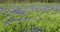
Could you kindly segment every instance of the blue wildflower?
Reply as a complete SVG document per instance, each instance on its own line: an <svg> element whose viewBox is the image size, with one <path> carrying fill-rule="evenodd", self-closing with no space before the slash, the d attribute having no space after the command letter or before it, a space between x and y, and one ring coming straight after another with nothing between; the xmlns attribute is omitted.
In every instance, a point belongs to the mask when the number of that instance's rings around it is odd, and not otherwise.
<svg viewBox="0 0 60 32"><path fill-rule="evenodd" d="M47 5L43 5L48 8L52 8L52 5L50 4L45 4Z"/></svg>
<svg viewBox="0 0 60 32"><path fill-rule="evenodd" d="M0 5L0 9L3 9L2 5L1 7Z"/></svg>
<svg viewBox="0 0 60 32"><path fill-rule="evenodd" d="M14 21L14 16L12 16L11 21Z"/></svg>
<svg viewBox="0 0 60 32"><path fill-rule="evenodd" d="M33 10L35 7L34 5L30 5L30 6Z"/></svg>
<svg viewBox="0 0 60 32"><path fill-rule="evenodd" d="M26 32L27 32L27 29L24 27L23 26L23 31Z"/></svg>
<svg viewBox="0 0 60 32"><path fill-rule="evenodd" d="M49 8L46 7L44 7L43 10L45 11Z"/></svg>
<svg viewBox="0 0 60 32"><path fill-rule="evenodd" d="M40 31L39 30L38 26L34 27L36 28L36 32Z"/></svg>
<svg viewBox="0 0 60 32"><path fill-rule="evenodd" d="M24 11L15 9L16 10L11 11L14 13L19 14L24 14L26 12Z"/></svg>
<svg viewBox="0 0 60 32"><path fill-rule="evenodd" d="M20 20L22 19L18 18L17 17L18 23L19 24L21 24L21 21Z"/></svg>
<svg viewBox="0 0 60 32"><path fill-rule="evenodd" d="M29 19L26 17L24 17L23 20L27 21Z"/></svg>
<svg viewBox="0 0 60 32"><path fill-rule="evenodd" d="M55 8L58 10L60 10L60 7Z"/></svg>
<svg viewBox="0 0 60 32"><path fill-rule="evenodd" d="M11 20L9 18L8 21L8 25L10 25Z"/></svg>
<svg viewBox="0 0 60 32"><path fill-rule="evenodd" d="M16 19L19 21L22 19L18 18Z"/></svg>
<svg viewBox="0 0 60 32"><path fill-rule="evenodd" d="M10 23L12 21L14 21L14 17L13 15L11 19L10 17L7 21Z"/></svg>
<svg viewBox="0 0 60 32"><path fill-rule="evenodd" d="M12 20L9 19L6 21L10 22Z"/></svg>

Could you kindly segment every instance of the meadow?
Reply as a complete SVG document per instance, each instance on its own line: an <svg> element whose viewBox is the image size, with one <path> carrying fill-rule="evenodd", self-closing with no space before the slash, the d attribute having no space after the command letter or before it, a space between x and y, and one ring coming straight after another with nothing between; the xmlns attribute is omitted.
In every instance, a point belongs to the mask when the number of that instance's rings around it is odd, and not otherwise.
<svg viewBox="0 0 60 32"><path fill-rule="evenodd" d="M60 4L58 3L43 3L37 2L39 3L28 3L30 4L26 3L28 4L23 3L19 4L0 4L0 32L60 32Z"/></svg>

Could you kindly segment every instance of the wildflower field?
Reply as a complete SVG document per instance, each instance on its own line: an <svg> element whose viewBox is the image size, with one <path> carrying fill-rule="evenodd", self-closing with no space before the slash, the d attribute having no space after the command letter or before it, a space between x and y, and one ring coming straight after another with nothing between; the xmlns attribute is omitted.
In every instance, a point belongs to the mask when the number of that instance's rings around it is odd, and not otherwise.
<svg viewBox="0 0 60 32"><path fill-rule="evenodd" d="M29 3L25 4L24 3L22 4L1 4L0 7L0 32L60 32L60 4L56 3L41 3L37 2L39 3L33 3L27 4Z"/></svg>

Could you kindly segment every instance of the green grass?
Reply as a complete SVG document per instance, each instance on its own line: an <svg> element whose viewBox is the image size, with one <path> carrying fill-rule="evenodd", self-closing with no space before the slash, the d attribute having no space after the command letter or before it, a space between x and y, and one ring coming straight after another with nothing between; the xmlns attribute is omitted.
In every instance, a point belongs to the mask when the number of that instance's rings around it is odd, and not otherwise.
<svg viewBox="0 0 60 32"><path fill-rule="evenodd" d="M60 11L55 11L57 12L53 11L39 11L35 10L37 11L34 10L30 11L28 13L27 12L25 16L20 14L18 14L8 13L11 15L5 18L4 19L4 15L0 14L1 18L0 16L0 32L15 32L13 31L18 32L19 29L21 31L19 32L23 32L22 28L25 27L26 27L28 32L30 32L30 31L32 27L35 28L33 27L38 26L40 28L45 28L46 32L57 32L55 31L60 32ZM21 24L18 24L18 20L16 20L17 17L21 18L26 17L29 19L27 21L23 20L20 20ZM14 16L15 20L14 18L15 21L13 21L9 24L11 25L8 25L7 21L10 17ZM4 22L6 22L3 26L2 20L7 20ZM43 31L45 32L44 29ZM32 25L32 26L31 27L31 25ZM15 30L14 31L14 29L15 29Z"/></svg>

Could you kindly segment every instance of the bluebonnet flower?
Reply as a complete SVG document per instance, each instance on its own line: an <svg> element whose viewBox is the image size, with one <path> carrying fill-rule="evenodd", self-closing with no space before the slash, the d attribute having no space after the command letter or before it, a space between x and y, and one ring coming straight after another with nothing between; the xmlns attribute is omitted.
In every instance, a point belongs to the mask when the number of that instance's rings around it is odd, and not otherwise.
<svg viewBox="0 0 60 32"><path fill-rule="evenodd" d="M16 9L11 12L14 12L15 13L17 9Z"/></svg>
<svg viewBox="0 0 60 32"><path fill-rule="evenodd" d="M45 11L49 8L45 7L41 10Z"/></svg>
<svg viewBox="0 0 60 32"><path fill-rule="evenodd" d="M57 8L53 8L54 11L57 11Z"/></svg>
<svg viewBox="0 0 60 32"><path fill-rule="evenodd" d="M11 20L9 18L8 21L8 25L10 25Z"/></svg>
<svg viewBox="0 0 60 32"><path fill-rule="evenodd" d="M36 28L36 32L40 31L39 30L38 26L34 27Z"/></svg>
<svg viewBox="0 0 60 32"><path fill-rule="evenodd" d="M12 20L9 19L6 21L10 22Z"/></svg>
<svg viewBox="0 0 60 32"><path fill-rule="evenodd" d="M26 32L27 32L27 29L24 27L23 26L23 31Z"/></svg>
<svg viewBox="0 0 60 32"><path fill-rule="evenodd" d="M36 7L34 5L30 5L31 9L34 9Z"/></svg>
<svg viewBox="0 0 60 32"><path fill-rule="evenodd" d="M60 7L56 7L57 10L60 10Z"/></svg>
<svg viewBox="0 0 60 32"><path fill-rule="evenodd" d="M52 5L50 4L45 4L44 6L48 8L52 8Z"/></svg>
<svg viewBox="0 0 60 32"><path fill-rule="evenodd" d="M1 7L0 5L0 9L3 9L2 5Z"/></svg>
<svg viewBox="0 0 60 32"><path fill-rule="evenodd" d="M18 18L17 17L18 23L19 24L21 24L21 21L20 20L22 19Z"/></svg>
<svg viewBox="0 0 60 32"><path fill-rule="evenodd" d="M9 21L14 21L14 16L12 16L12 17L7 20Z"/></svg>
<svg viewBox="0 0 60 32"><path fill-rule="evenodd" d="M13 18L10 18L7 20L9 25L10 25L10 22L13 21L14 21L14 16L11 17Z"/></svg>
<svg viewBox="0 0 60 32"><path fill-rule="evenodd" d="M14 21L14 16L12 16L11 21Z"/></svg>
<svg viewBox="0 0 60 32"><path fill-rule="evenodd" d="M53 7L52 4L44 4L44 9L47 10L52 10Z"/></svg>
<svg viewBox="0 0 60 32"><path fill-rule="evenodd" d="M24 14L26 12L24 11L15 9L16 10L11 11L14 13L19 14Z"/></svg>
<svg viewBox="0 0 60 32"><path fill-rule="evenodd" d="M18 18L16 19L19 21L22 19Z"/></svg>
<svg viewBox="0 0 60 32"><path fill-rule="evenodd" d="M24 17L23 20L26 21L29 19L26 17Z"/></svg>

